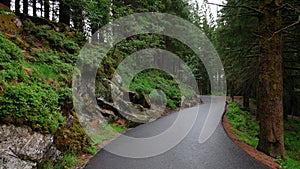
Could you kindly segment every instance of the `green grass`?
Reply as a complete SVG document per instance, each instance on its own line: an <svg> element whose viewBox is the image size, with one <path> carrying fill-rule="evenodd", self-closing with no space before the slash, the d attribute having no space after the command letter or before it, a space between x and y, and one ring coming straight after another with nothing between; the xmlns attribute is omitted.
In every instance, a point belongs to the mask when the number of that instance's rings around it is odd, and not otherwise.
<svg viewBox="0 0 300 169"><path fill-rule="evenodd" d="M287 154L288 158L285 163L288 167L289 168L294 166L298 166L296 167L300 168L300 121L298 120L289 119L288 121L285 121L285 129L284 133L286 154Z"/></svg>
<svg viewBox="0 0 300 169"><path fill-rule="evenodd" d="M67 154L65 155L64 156L64 162L65 160L64 168L68 168L75 167L77 163L78 165L79 161L79 160L76 155L71 154Z"/></svg>
<svg viewBox="0 0 300 169"><path fill-rule="evenodd" d="M281 158L277 158L276 161L276 162L280 164L278 168L283 169L299 169L300 167L300 162L288 157L288 158L285 159L285 160Z"/></svg>
<svg viewBox="0 0 300 169"><path fill-rule="evenodd" d="M88 147L87 148L88 153L93 154L91 155L95 155L98 151L96 148L96 145L92 145Z"/></svg>
<svg viewBox="0 0 300 169"><path fill-rule="evenodd" d="M237 103L235 102L231 102L229 106L229 112L227 113L227 117L231 124L233 128L233 132L237 135L239 140L244 142L254 147L257 147L259 139L258 140L259 130L259 126L257 121L256 121L251 117L249 112L241 110Z"/></svg>
<svg viewBox="0 0 300 169"><path fill-rule="evenodd" d="M116 132L121 133L125 132L127 129L127 128L122 126L110 124L110 127L116 131Z"/></svg>
<svg viewBox="0 0 300 169"><path fill-rule="evenodd" d="M258 140L259 131L259 127L258 123L252 115L256 113L251 113L247 111L243 111L236 102L231 102L229 105L229 110L226 116L232 126L232 130L237 136L239 140L244 142L254 147L257 147L259 139ZM279 158L276 160L280 164L280 168L291 169L300 169L300 120L289 119L288 121L285 121L285 129L284 134L285 146L287 158L283 160Z"/></svg>
<svg viewBox="0 0 300 169"><path fill-rule="evenodd" d="M100 132L94 133L92 134L91 138L94 142L94 143L102 145L105 140L108 140L114 138L120 133L122 133L126 131L127 129L126 127L111 125L113 124L100 124L99 126Z"/></svg>

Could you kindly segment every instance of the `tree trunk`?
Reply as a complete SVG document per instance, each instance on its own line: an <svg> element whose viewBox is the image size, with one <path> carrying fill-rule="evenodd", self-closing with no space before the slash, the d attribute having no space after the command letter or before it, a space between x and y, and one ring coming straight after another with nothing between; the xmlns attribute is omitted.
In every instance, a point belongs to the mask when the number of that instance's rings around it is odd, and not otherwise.
<svg viewBox="0 0 300 169"><path fill-rule="evenodd" d="M247 109L249 109L249 95L246 93L244 93L243 96L243 107Z"/></svg>
<svg viewBox="0 0 300 169"><path fill-rule="evenodd" d="M69 26L70 26L70 6L63 0L61 0L59 6L59 22L63 23Z"/></svg>
<svg viewBox="0 0 300 169"><path fill-rule="evenodd" d="M230 91L230 95L231 101L235 101L234 98L233 86L232 88L231 86Z"/></svg>
<svg viewBox="0 0 300 169"><path fill-rule="evenodd" d="M283 40L281 31L277 31L282 28L282 20L280 8L282 5L282 0L260 0L260 9L262 13L259 22L259 32L262 37L260 41L259 74L259 105L258 109L260 121L260 138L258 146L258 149L267 154L273 157L284 157L283 116L283 80L282 57L282 52Z"/></svg>
<svg viewBox="0 0 300 169"><path fill-rule="evenodd" d="M45 0L44 3L44 17L48 19L50 19L50 4L49 0Z"/></svg>
<svg viewBox="0 0 300 169"><path fill-rule="evenodd" d="M15 11L16 13L20 13L20 0L16 0L15 3Z"/></svg>
<svg viewBox="0 0 300 169"><path fill-rule="evenodd" d="M28 0L23 0L23 13L27 15L28 15Z"/></svg>
<svg viewBox="0 0 300 169"><path fill-rule="evenodd" d="M10 7L10 0L2 0L1 3L8 7L9 9Z"/></svg>
<svg viewBox="0 0 300 169"><path fill-rule="evenodd" d="M37 16L37 9L36 4L36 0L32 0L33 16Z"/></svg>
<svg viewBox="0 0 300 169"><path fill-rule="evenodd" d="M234 101L234 85L233 81L230 80L229 87L230 85L230 90L229 88L230 92L229 90L231 101Z"/></svg>
<svg viewBox="0 0 300 169"><path fill-rule="evenodd" d="M73 9L72 18L72 20L74 24L74 29L75 27L78 31L83 32L84 30L84 22L83 9L80 7L75 8L77 9Z"/></svg>

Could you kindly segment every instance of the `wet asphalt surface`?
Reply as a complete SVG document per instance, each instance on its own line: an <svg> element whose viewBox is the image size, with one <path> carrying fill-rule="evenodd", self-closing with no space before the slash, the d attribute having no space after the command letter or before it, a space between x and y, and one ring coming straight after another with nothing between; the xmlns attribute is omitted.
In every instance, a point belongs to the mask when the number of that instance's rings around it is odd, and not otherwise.
<svg viewBox="0 0 300 169"><path fill-rule="evenodd" d="M192 128L185 138L174 147L163 153L152 157L142 158L131 158L119 156L109 152L103 149L94 156L88 163L84 169L268 169L268 167L250 156L231 141L224 130L219 117L217 123L218 126L211 136L203 143L199 144L199 136L202 130L205 121L208 115L209 109L220 106L225 108L225 103L220 99L211 99L211 97L205 96L201 96L204 103L196 107L183 110L186 113L192 114L196 112L199 112L194 124ZM154 122L141 125L129 131L124 135L137 138L145 138L158 135L167 129L172 126L172 125L178 116L178 112L165 117L163 117ZM113 147L127 146L127 144L121 139L117 139L108 146ZM181 124L183 128L191 123L189 120ZM148 151L152 147L148 147L139 151ZM165 139L164 142L172 141L172 137L170 140ZM130 152L130 149L126 151Z"/></svg>

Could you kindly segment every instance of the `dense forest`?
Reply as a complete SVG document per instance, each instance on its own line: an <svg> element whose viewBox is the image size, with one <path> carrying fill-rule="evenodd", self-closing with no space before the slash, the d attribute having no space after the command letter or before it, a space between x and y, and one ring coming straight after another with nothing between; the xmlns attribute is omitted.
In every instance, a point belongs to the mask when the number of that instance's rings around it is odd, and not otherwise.
<svg viewBox="0 0 300 169"><path fill-rule="evenodd" d="M259 123L260 129L257 149L275 158L292 158L299 161L300 147L296 148L298 152L298 157L293 157L285 153L284 123L291 118L296 118L300 116L300 64L299 60L300 52L300 2L296 0L262 0L258 1L234 0L228 0L222 4L216 4L210 3L206 0L201 4L184 0L151 0L147 1L135 0L23 0L0 0L0 76L0 123L11 124L19 126L25 125L40 133L54 135L56 147L70 158L74 156L79 157L83 154L91 154L95 153L97 146L86 134L82 129L77 118L72 99L72 72L75 66L81 48L87 43L97 43L106 41L100 36L91 36L104 26L114 20L134 13L151 12L160 12L175 15L189 21L200 29L207 37L215 47L224 65L224 70L216 71L214 76L217 80L226 77L228 95L233 102L235 96L243 96L243 108L250 111L250 104L255 104L257 108L256 119ZM111 106L112 99L110 94L112 86L110 82L119 63L131 54L140 50L150 48L158 48L167 50L176 54L186 63L196 79L199 92L193 92L191 86L185 85L184 89L185 93L180 93L179 84L173 76L158 70L152 70L140 73L134 79L130 87L123 90L130 90L132 102L142 105L142 109L150 107L150 100L155 103L163 99L169 111L180 107L182 96L194 97L195 94L210 95L212 86L205 66L190 48L176 39L162 35L152 34L143 34L128 38L120 42L104 57L102 65L98 68L96 77L95 96L105 99L98 102L101 108L101 112L115 130L122 131L140 124L133 122L129 122L120 115L116 115L118 110ZM219 6L218 17L214 19L210 6ZM56 166L45 159L38 165L43 166ZM165 98L161 98L159 92L151 93L155 89L161 89L165 94ZM162 65L172 64L162 58L157 64ZM71 168L79 164L68 164L66 158L63 165ZM105 138L101 138L97 143L101 144ZM295 135L296 139L300 139L299 135ZM219 74L225 70L225 75ZM19 19L21 27L17 25ZM15 17L19 18L16 22Z"/></svg>

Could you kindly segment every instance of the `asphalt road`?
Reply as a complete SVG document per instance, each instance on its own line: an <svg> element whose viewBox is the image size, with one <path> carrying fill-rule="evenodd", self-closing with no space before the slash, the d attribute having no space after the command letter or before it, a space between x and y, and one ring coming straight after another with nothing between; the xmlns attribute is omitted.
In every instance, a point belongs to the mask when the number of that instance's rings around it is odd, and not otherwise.
<svg viewBox="0 0 300 169"><path fill-rule="evenodd" d="M208 110L221 106L224 111L224 102L219 99L207 97L202 97L204 104L193 108L183 110L185 114L189 114L193 116L195 112L199 112L194 124L187 136L174 147L170 149L170 150L152 157L140 158L131 158L119 156L109 152L103 149L94 156L85 167L87 169L267 169L268 167L253 158L246 153L233 143L227 135L222 126L220 121L217 121L217 127L211 136L203 143L199 144L199 136L203 128L205 121L209 114L216 113ZM138 126L138 127L127 132L125 135L137 138L146 138L158 135L172 126L177 117L179 117L179 112L178 112L162 118L154 122ZM111 151L115 147L129 147L128 152L134 152L137 150L127 145L125 140L121 138L115 140L109 146ZM148 147L144 148L139 147L139 151L143 153L155 148ZM179 129L191 124L190 121L181 122ZM173 141L165 138L164 142ZM220 118L211 116L210 118Z"/></svg>

